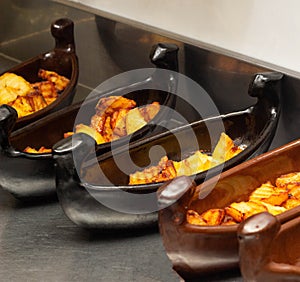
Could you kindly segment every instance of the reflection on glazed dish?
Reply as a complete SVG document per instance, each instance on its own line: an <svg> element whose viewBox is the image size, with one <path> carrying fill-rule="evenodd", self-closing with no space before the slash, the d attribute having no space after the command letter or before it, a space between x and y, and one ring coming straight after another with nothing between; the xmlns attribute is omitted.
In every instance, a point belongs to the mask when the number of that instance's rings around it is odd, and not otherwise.
<svg viewBox="0 0 300 282"><path fill-rule="evenodd" d="M217 165L221 164L235 156L241 152L243 148L235 145L233 141L228 135L223 132L220 137L216 146L211 156L210 155L200 150L197 151L187 158L180 161L169 160L167 156L162 157L160 161L157 166L152 166L147 168L142 171L138 171L130 175L129 180L129 185L133 185L142 184L163 182L174 178L180 176L184 175L188 176L196 174L207 170Z"/></svg>
<svg viewBox="0 0 300 282"><path fill-rule="evenodd" d="M187 222L196 225L224 225L237 224L243 221L250 216L263 212L268 212L274 216L300 205L300 172L288 173L277 178L274 185L269 181L256 188L250 195L247 201L234 202L224 208L220 208L210 209L200 214L194 210L188 210L186 216Z"/></svg>
<svg viewBox="0 0 300 282"><path fill-rule="evenodd" d="M94 138L97 144L101 144L113 141L125 136L133 133L147 124L152 119L153 119L160 109L160 105L157 101L137 108L135 101L121 96L110 96L99 99L99 100L95 108L96 113L91 118L90 124L86 125L81 123L75 126L75 134L80 132L87 134ZM42 147L38 150L27 146L23 152L32 153L47 153L52 151L49 149ZM64 138L71 136L74 132L65 132Z"/></svg>
<svg viewBox="0 0 300 282"><path fill-rule="evenodd" d="M8 104L17 110L18 118L30 115L46 107L55 101L60 93L66 88L69 83L69 79L53 71L41 69L38 72L38 77L42 80L32 83L30 83L21 76L8 72L0 76L0 104Z"/></svg>

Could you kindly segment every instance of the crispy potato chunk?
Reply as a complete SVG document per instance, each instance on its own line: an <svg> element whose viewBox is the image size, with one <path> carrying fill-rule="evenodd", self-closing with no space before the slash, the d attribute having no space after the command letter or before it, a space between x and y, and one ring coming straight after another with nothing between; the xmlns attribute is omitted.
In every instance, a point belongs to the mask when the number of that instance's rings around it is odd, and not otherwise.
<svg viewBox="0 0 300 282"><path fill-rule="evenodd" d="M134 108L127 113L126 118L126 122L125 120L126 126L126 131L128 135L133 133L147 124L147 122L145 121L138 108Z"/></svg>
<svg viewBox="0 0 300 282"><path fill-rule="evenodd" d="M108 97L104 97L99 100L96 106L96 111L98 116L103 114L110 115L117 111L121 109L131 109L135 107L137 103L133 100L120 96L110 96Z"/></svg>
<svg viewBox="0 0 300 282"><path fill-rule="evenodd" d="M22 77L12 73L4 73L0 78L0 104L7 104L13 102L19 96L24 96L31 92L32 88L29 82L28 82Z"/></svg>
<svg viewBox="0 0 300 282"><path fill-rule="evenodd" d="M300 187L300 172L292 172L294 173L289 173L281 176L276 179L276 186L278 187L287 188L285 189L290 189L293 187Z"/></svg>
<svg viewBox="0 0 300 282"><path fill-rule="evenodd" d="M165 157L162 157L158 165L156 166L152 166L143 170L144 171L138 171L132 174L130 174L129 179L129 184L132 185L143 184L147 183L160 182L168 180L173 178L176 176L176 172L174 168L173 163L169 160L168 160L167 156L163 156Z"/></svg>
<svg viewBox="0 0 300 282"><path fill-rule="evenodd" d="M38 73L38 76L45 80L46 80L53 83L55 87L55 89L59 92L65 89L69 83L70 81L69 79L53 71L46 70L42 69L40 69Z"/></svg>
<svg viewBox="0 0 300 282"><path fill-rule="evenodd" d="M19 118L25 116L32 114L46 107L50 104L54 102L58 97L58 92L64 90L67 85L68 85L69 81L66 77L61 76L54 72L43 70L39 70L38 76L47 80L30 84L22 77L12 73L7 73L3 74L0 78L0 104L7 104L13 107L17 110Z"/></svg>
<svg viewBox="0 0 300 282"><path fill-rule="evenodd" d="M159 111L160 109L160 104L158 102L154 102L151 104L149 104L143 107L139 108L139 110L145 121L148 122L154 118Z"/></svg>
<svg viewBox="0 0 300 282"><path fill-rule="evenodd" d="M282 206L286 209L291 209L300 205L300 200L294 197L287 199L283 204Z"/></svg>
<svg viewBox="0 0 300 282"><path fill-rule="evenodd" d="M103 129L102 134L106 142L107 142L111 141L112 135L113 130L112 129L110 123L111 125L111 117L109 116L107 116L105 121Z"/></svg>
<svg viewBox="0 0 300 282"><path fill-rule="evenodd" d="M249 197L249 201L234 202L224 208L225 214L221 222L215 221L216 225L229 225L238 223L255 214L266 211L275 216L300 205L300 186L298 180L300 175L299 171L294 173L291 173L281 176L275 180L276 187L269 181L263 184L252 192ZM216 209L209 209L209 210L200 215L195 212L190 210L186 215L187 220L191 222L191 224L205 225L205 221L209 225L207 218L202 214L213 215L208 217L213 218ZM216 218L219 219L217 216L216 214Z"/></svg>
<svg viewBox="0 0 300 282"><path fill-rule="evenodd" d="M66 138L73 135L75 133L73 132L66 132L66 134L65 132L63 137Z"/></svg>
<svg viewBox="0 0 300 282"><path fill-rule="evenodd" d="M41 147L37 150L28 146L24 149L24 152L29 153L35 153L33 154L40 153L51 153L52 150L50 149L48 149L43 146Z"/></svg>
<svg viewBox="0 0 300 282"><path fill-rule="evenodd" d="M77 126L76 124L75 131L77 133L83 133L87 134L93 138L94 138L97 144L100 144L105 143L105 140L103 136L98 132L94 129L86 125L82 124L78 124ZM67 134L69 135L65 135L65 137L71 136L73 134Z"/></svg>
<svg viewBox="0 0 300 282"><path fill-rule="evenodd" d="M33 89L34 89L40 93L41 93L45 100L47 104L48 105L55 101L58 97L57 90L56 92L55 85L50 81L41 81L43 82L39 82L32 84Z"/></svg>
<svg viewBox="0 0 300 282"><path fill-rule="evenodd" d="M29 115L33 113L33 111L30 104L29 100L25 97L23 96L19 96L12 102L8 103L8 105L13 106L11 107L15 108L18 113L18 117L21 117Z"/></svg>
<svg viewBox="0 0 300 282"><path fill-rule="evenodd" d="M90 126L98 131L106 140L106 142L119 139L121 137L131 134L147 124L147 122L144 117L144 115L147 119L152 118L157 112L157 108L160 107L158 103L154 102L150 105L143 106L142 108L136 108L136 102L130 99L120 96L111 96L107 97L104 97L99 100L95 108L97 113L91 118Z"/></svg>
<svg viewBox="0 0 300 282"><path fill-rule="evenodd" d="M199 151L198 151L189 157L181 161L177 162L178 161L173 161L173 163L177 173L177 176L186 175L188 176L193 175L206 170L210 168L211 166L211 156L209 156Z"/></svg>
<svg viewBox="0 0 300 282"><path fill-rule="evenodd" d="M193 210L188 210L186 214L186 219L189 224L198 225L207 225L207 223L203 218L203 217L199 215L200 214Z"/></svg>
<svg viewBox="0 0 300 282"><path fill-rule="evenodd" d="M253 215L262 212L267 211L267 208L263 205L256 202L248 201L249 202L245 202L233 203L228 207L225 208L226 214L227 214L232 217L235 221L240 222Z"/></svg>
<svg viewBox="0 0 300 282"><path fill-rule="evenodd" d="M296 187L291 188L288 192L289 195L299 200L300 200L300 186L296 186Z"/></svg>
<svg viewBox="0 0 300 282"><path fill-rule="evenodd" d="M218 142L214 150L212 155L213 163L216 165L220 164L230 159L241 152L243 150L242 149L235 145L233 141L228 135L223 132L222 132Z"/></svg>
<svg viewBox="0 0 300 282"><path fill-rule="evenodd" d="M261 185L261 187L257 188L250 196L250 200L255 201L262 201L266 203L268 203L272 205L280 205L285 201L288 199L288 192L284 189L274 187L270 182Z"/></svg>
<svg viewBox="0 0 300 282"><path fill-rule="evenodd" d="M207 211L201 214L201 215L208 225L220 225L222 222L224 218L225 214L225 210L223 209L211 209Z"/></svg>
<svg viewBox="0 0 300 282"><path fill-rule="evenodd" d="M47 106L47 104L44 98L40 93L36 92L32 92L25 96L18 96L12 103L8 103L8 104L16 109L18 113L18 117L21 117L29 115Z"/></svg>
<svg viewBox="0 0 300 282"><path fill-rule="evenodd" d="M198 150L193 154L189 157L180 161L175 161L171 160L168 162L172 162L172 171L169 175L173 178L177 176L185 175L190 176L209 169L215 165L214 156L210 156ZM220 154L219 153L222 147L220 144L225 142L229 144L225 149L230 151L229 154L223 152L222 156L226 156L226 158L232 156L233 148L237 148L236 147L230 137L223 133L220 137L218 144L219 147L215 149L215 157L218 158ZM160 173L159 164L154 170L154 167L151 168L151 173L154 174L155 172ZM136 172L139 176L146 172L145 170L140 172ZM138 183L138 184L142 184L142 177L140 177ZM152 179L161 180L161 177L154 178L152 175ZM243 149L240 149L234 153L235 155ZM163 180L165 181L171 179L171 178ZM132 181L131 184L135 184ZM220 158L218 161L220 161L221 157ZM144 182L147 183L149 182Z"/></svg>
<svg viewBox="0 0 300 282"><path fill-rule="evenodd" d="M118 114L116 118L115 116L115 125L113 128L113 130L112 139L115 140L119 138L127 135L126 126L126 116L129 110L127 109L121 109L117 112Z"/></svg>
<svg viewBox="0 0 300 282"><path fill-rule="evenodd" d="M101 135L103 132L103 130L106 119L106 116L104 115L98 115L96 114L92 116L90 126L92 128L99 132Z"/></svg>

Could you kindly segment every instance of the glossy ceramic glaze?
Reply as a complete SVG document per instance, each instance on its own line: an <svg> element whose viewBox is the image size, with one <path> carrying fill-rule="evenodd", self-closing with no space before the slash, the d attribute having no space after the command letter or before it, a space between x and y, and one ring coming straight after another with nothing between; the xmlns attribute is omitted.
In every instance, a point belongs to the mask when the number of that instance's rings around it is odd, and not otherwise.
<svg viewBox="0 0 300 282"><path fill-rule="evenodd" d="M83 104L79 103L66 107L18 130L12 132L15 123L17 119L17 114L14 109L6 105L0 106L0 169L1 173L0 180L0 185L19 199L24 199L46 197L56 194L55 189L55 176L53 164L52 154L32 154L24 153L23 150L28 146L35 148L45 147L50 149L57 142L63 138L65 132L73 131L74 124L79 110L83 110L87 114L84 116L85 120L81 120L84 124L89 124L91 116L95 114L95 106L100 97L114 95L121 95L123 92L127 98L135 100L138 106L140 106L156 101L168 109L174 107L176 100L171 91L175 91L176 83L171 75L165 78L165 88L170 89L170 92L156 91L151 89L156 72L151 75L138 82L145 87L145 90L135 90L136 84L131 84L110 90L98 96L96 95L92 97ZM158 44L153 47L150 54L150 58L153 64L159 69L168 69L174 71L178 69L177 56L178 49L176 45L170 44ZM139 139L158 132L157 128L151 124L144 126L133 134L112 142L114 146L119 146L124 143ZM168 120L168 111L161 110L153 119L154 125L162 122ZM111 142L102 144L97 147L98 155L110 150Z"/></svg>
<svg viewBox="0 0 300 282"><path fill-rule="evenodd" d="M300 220L299 216L285 223L281 224L277 218L268 213L261 213L250 218L241 223L238 228L239 253L241 273L245 281L300 281Z"/></svg>
<svg viewBox="0 0 300 282"><path fill-rule="evenodd" d="M188 178L184 177L176 179L172 182L161 187L158 192L158 197L161 207L166 207L159 212L159 226L165 249L173 265L174 270L184 279L198 281L203 277L214 274L223 275L231 271L238 271L239 267L238 238L237 231L240 225L224 226L196 226L187 223L185 218L187 209L193 209L200 213L211 208L222 208L233 202L247 199L251 192L262 184L269 180L273 182L280 175L300 170L300 139L293 142L258 156L206 181L198 186ZM300 206L294 208L276 216L277 220L282 224L294 218L299 220L300 212ZM248 253L244 249L243 256L245 260ZM253 271L244 264L244 269L248 268L248 272ZM248 243L244 241L244 246ZM249 259L255 264L254 260Z"/></svg>
<svg viewBox="0 0 300 282"><path fill-rule="evenodd" d="M73 143L71 138L63 140L56 144L54 148L54 157L56 161L57 192L61 204L67 216L79 226L89 228L110 229L142 227L156 223L157 214L148 210L158 210L157 201L155 192L162 183L156 183L141 185L129 185L129 173L136 171L136 166L143 167L149 165L151 149L155 147L163 148L160 153L152 154L151 162L157 163L160 158L166 154L173 159L178 159L186 153L196 150L195 145L190 140L193 135L197 137L197 148L211 150L211 143L217 141L210 139L208 127L213 128L221 121L227 133L238 143L247 146L244 151L224 164L223 171L267 150L273 137L279 117L280 109L279 97L280 93L280 82L282 75L277 73L255 74L249 86L249 94L258 98L257 103L249 108L219 116L197 121L174 129L170 131L166 131L142 140L135 141L126 146L122 146L117 149L94 158L89 157L95 149L93 141L87 146L88 141L84 135L73 135ZM153 194L150 203L145 204L141 200L134 203L135 213L121 213L109 208L103 203L109 199L124 206L131 205L124 192L129 192L135 194ZM209 176L207 172L197 174L194 179L197 183L201 183L206 177L211 177L220 171L220 166L210 170ZM74 151L84 152L75 160ZM121 164L126 170L119 169ZM99 168L103 174L98 174Z"/></svg>
<svg viewBox="0 0 300 282"><path fill-rule="evenodd" d="M70 19L62 18L55 21L51 24L51 33L55 41L55 47L51 50L45 53L39 55L21 63L12 68L7 70L3 73L10 72L21 76L31 83L39 81L38 72L40 68L51 71L54 71L61 75L67 77L70 81L67 87L62 91L54 102L41 110L30 115L22 117L17 119L14 129L17 129L24 126L66 106L71 104L72 101L75 94L79 73L78 60L76 55L74 37L74 24Z"/></svg>

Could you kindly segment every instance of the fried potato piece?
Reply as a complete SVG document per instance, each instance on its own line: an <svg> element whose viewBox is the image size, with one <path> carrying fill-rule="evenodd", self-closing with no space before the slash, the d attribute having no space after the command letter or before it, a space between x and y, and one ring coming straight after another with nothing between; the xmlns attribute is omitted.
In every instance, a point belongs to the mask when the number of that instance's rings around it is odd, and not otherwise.
<svg viewBox="0 0 300 282"><path fill-rule="evenodd" d="M8 103L8 105L9 105L16 109L19 118L25 116L32 114L33 112L31 105L29 101L26 97L22 96L18 96L13 102Z"/></svg>
<svg viewBox="0 0 300 282"><path fill-rule="evenodd" d="M280 206L282 203L288 199L288 192L284 189L275 187L269 182L263 184L258 188L254 191L252 192L249 199L252 201L260 202L261 201L274 205Z"/></svg>
<svg viewBox="0 0 300 282"><path fill-rule="evenodd" d="M209 210L201 214L202 218L206 221L207 225L220 225L222 222L224 218L225 214L225 210L223 209L209 209Z"/></svg>
<svg viewBox="0 0 300 282"><path fill-rule="evenodd" d="M19 96L11 103L7 104L13 107L17 110L19 118L25 116L29 115L47 106L47 104L44 98L40 93L36 92L32 92L25 96Z"/></svg>
<svg viewBox="0 0 300 282"><path fill-rule="evenodd" d="M242 151L242 149L235 145L233 141L228 135L223 132L222 132L218 142L213 152L212 157L214 165L217 165L222 163L228 160L238 154Z"/></svg>
<svg viewBox="0 0 300 282"><path fill-rule="evenodd" d="M296 198L296 199L300 200L300 186L296 186L296 187L291 188L288 192L289 195Z"/></svg>
<svg viewBox="0 0 300 282"><path fill-rule="evenodd" d="M102 134L104 126L106 120L106 116L104 115L98 115L96 114L92 116L90 124L90 127L94 129L100 133L101 134Z"/></svg>
<svg viewBox="0 0 300 282"><path fill-rule="evenodd" d="M116 113L118 113L116 118L115 116L115 125L113 128L112 140L115 140L126 135L127 134L126 129L126 116L129 110L127 109L121 109Z"/></svg>
<svg viewBox="0 0 300 282"><path fill-rule="evenodd" d="M277 187L281 187L283 188L290 189L294 187L300 187L300 172L292 172L294 173L289 173L281 176L276 179L276 183L275 183Z"/></svg>
<svg viewBox="0 0 300 282"><path fill-rule="evenodd" d="M66 132L66 134L65 132L63 137L66 138L73 135L75 133L73 132Z"/></svg>
<svg viewBox="0 0 300 282"><path fill-rule="evenodd" d="M48 149L43 146L41 147L37 150L29 146L27 146L23 151L27 153L35 153L33 154L42 153L51 153L52 151L52 149Z"/></svg>
<svg viewBox="0 0 300 282"><path fill-rule="evenodd" d="M112 137L112 133L113 133L110 123L111 125L111 117L109 116L107 116L105 121L102 133L102 135L104 138L106 142L110 142Z"/></svg>
<svg viewBox="0 0 300 282"><path fill-rule="evenodd" d="M24 78L13 73L4 73L0 78L0 104L7 104L13 102L19 96L24 96L31 92L32 88L29 82L27 82Z"/></svg>
<svg viewBox="0 0 300 282"><path fill-rule="evenodd" d="M76 124L75 131L77 133L84 133L90 136L95 139L95 140L97 144L101 144L106 142L103 136L97 131L89 126L82 124L78 124L77 126Z"/></svg>
<svg viewBox="0 0 300 282"><path fill-rule="evenodd" d="M129 110L126 116L125 122L126 126L126 130L127 134L128 135L133 133L147 124L147 123L144 119L139 110L139 108L136 108Z"/></svg>
<svg viewBox="0 0 300 282"><path fill-rule="evenodd" d="M186 214L186 219L189 224L198 225L207 225L207 223L203 218L203 217L199 215L200 214L193 210L188 210Z"/></svg>
<svg viewBox="0 0 300 282"><path fill-rule="evenodd" d="M160 108L160 104L158 102L154 102L152 103L147 105L140 108L139 109L140 112L146 122L148 122L153 119L158 112L159 112Z"/></svg>
<svg viewBox="0 0 300 282"><path fill-rule="evenodd" d="M201 151L198 151L186 159L179 161L172 161L170 160L175 171L174 175L178 176L182 175L186 175L189 176L209 169L215 165L215 161L212 156L210 156L207 154L202 153ZM219 144L226 141L229 144L226 149L230 150L234 147L230 147L233 146L236 148L233 143L233 142L226 134L222 134L220 138L220 139L224 140L217 143ZM221 150L221 144L215 151L215 157L219 155L219 151L217 150ZM139 184L142 184L142 178L139 179ZM229 155L225 154L228 158L228 156L232 156L230 152ZM150 173L154 173L154 170ZM239 149L240 151L243 149ZM237 152L236 150L235 153ZM170 179L165 179L168 180Z"/></svg>
<svg viewBox="0 0 300 282"><path fill-rule="evenodd" d="M32 92L27 95L26 94L26 98L29 102L33 111L34 112L35 112L44 108L47 106L47 101L46 103L45 99L41 93L37 92Z"/></svg>
<svg viewBox="0 0 300 282"><path fill-rule="evenodd" d="M286 209L286 208L282 206L273 205L262 201L261 204L265 206L266 207L268 212L273 215L277 215L287 210Z"/></svg>
<svg viewBox="0 0 300 282"><path fill-rule="evenodd" d="M96 106L96 111L97 115L101 115L104 114L109 115L113 114L114 111L117 111L121 109L131 109L135 107L137 103L133 100L120 96L110 96L108 97L104 97L99 100Z"/></svg>
<svg viewBox="0 0 300 282"><path fill-rule="evenodd" d="M18 117L26 116L44 108L55 101L58 97L57 91L62 91L66 87L70 80L54 72L43 70L39 70L38 75L40 78L48 80L46 81L37 82L31 84L22 77L12 73L7 73L3 74L0 78L0 104L7 104L15 108L18 113Z"/></svg>
<svg viewBox="0 0 300 282"><path fill-rule="evenodd" d="M210 168L211 166L211 160L212 158L206 154L204 154L199 151L198 151L189 157L181 161L177 162L178 161L173 161L173 164L176 170L177 174L177 176L185 175L189 176L206 170Z"/></svg>
<svg viewBox="0 0 300 282"><path fill-rule="evenodd" d="M40 69L38 73L38 76L45 80L46 80L53 83L55 87L56 91L60 92L66 88L70 81L69 79L64 76L60 75L57 73L56 72L42 69Z"/></svg>
<svg viewBox="0 0 300 282"><path fill-rule="evenodd" d="M242 202L237 203L233 203L229 206L224 208L227 215L231 216L235 221L240 222L253 215L262 212L267 211L267 208L263 205L256 202L249 201L247 202L242 201Z"/></svg>
<svg viewBox="0 0 300 282"><path fill-rule="evenodd" d="M40 82L37 82L32 84L33 89L34 89L43 95L44 98L47 104L48 105L55 101L58 97L57 91L54 84L50 81L44 81Z"/></svg>
<svg viewBox="0 0 300 282"><path fill-rule="evenodd" d="M219 209L211 209L200 215L194 211L188 211L186 216L188 221L192 224L205 225L211 217L214 221L214 215L217 220L214 222L218 225L227 225L236 224L255 214L266 211L275 216L300 205L300 186L298 180L300 175L299 171L281 176L275 180L276 186L272 185L270 181L264 183L250 194L249 201L235 202L224 208L225 214L222 220L220 221L217 213ZM213 214L215 210L217 214Z"/></svg>
<svg viewBox="0 0 300 282"><path fill-rule="evenodd" d="M288 210L289 209L291 209L300 205L300 200L294 197L290 197L292 198L287 199L282 205L284 208Z"/></svg>
<svg viewBox="0 0 300 282"><path fill-rule="evenodd" d="M134 173L129 175L129 185L145 184L146 183L161 182L172 179L172 178L176 177L176 171L173 165L172 161L171 161L166 157L168 156L163 156L165 157L162 157L158 165L156 166L152 166L147 168L142 171L138 171Z"/></svg>

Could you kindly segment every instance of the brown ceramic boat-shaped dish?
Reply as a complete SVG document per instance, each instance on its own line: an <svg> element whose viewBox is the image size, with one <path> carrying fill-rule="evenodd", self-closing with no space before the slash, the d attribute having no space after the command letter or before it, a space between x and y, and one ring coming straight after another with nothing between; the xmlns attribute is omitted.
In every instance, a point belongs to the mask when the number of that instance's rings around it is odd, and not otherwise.
<svg viewBox="0 0 300 282"><path fill-rule="evenodd" d="M254 216L239 225L238 231L240 266L242 275L245 281L273 281L277 282L290 281L300 281L300 218L299 216L285 223L281 224L277 218L268 213L262 213Z"/></svg>
<svg viewBox="0 0 300 282"><path fill-rule="evenodd" d="M211 208L222 208L234 202L246 200L252 191L267 181L274 183L275 179L281 175L300 170L300 139L291 143L258 156L206 181L202 184L197 186L186 177L179 178L168 184L161 187L158 193L160 206L165 208L159 211L159 226L166 252L172 263L175 271L184 279L188 281L199 281L203 277L216 274L223 277L239 270L238 235L237 237L238 224L229 226L199 226L188 224L186 220L186 210L193 209L200 213ZM282 224L294 218L300 218L300 205L298 207L288 210L276 216L277 220Z"/></svg>
<svg viewBox="0 0 300 282"><path fill-rule="evenodd" d="M65 132L73 131L77 115L80 109L87 114L81 122L89 124L91 116L95 115L95 107L99 97L96 95L84 103L73 104L47 116L20 129L12 132L17 118L17 113L13 108L6 105L0 105L0 186L11 193L16 197L20 199L31 199L56 195L55 186L55 178L52 153L34 154L24 153L23 150L28 146L38 149L42 146L50 149L57 142L63 138ZM155 70L152 76L144 78L144 80L137 83L130 84L101 93L101 97L105 96L126 94L124 96L135 101L140 106L157 101L167 109L173 108L176 101L174 96L171 92L157 91L150 89L153 83L152 79L156 74ZM157 72L162 68L177 71L177 55L178 49L176 45L158 44L151 49L150 59L156 66ZM159 124L168 119L168 111L160 110L152 120L153 124L147 124L133 134L121 138L112 142L100 144L97 149L99 154L110 150L111 143L115 146L156 133L155 124ZM165 78L165 87L173 91L176 86L172 76ZM145 90L135 90L136 85L140 85L142 84Z"/></svg>
<svg viewBox="0 0 300 282"><path fill-rule="evenodd" d="M67 77L70 81L66 88L62 91L54 102L42 109L30 115L18 118L13 129L17 129L35 121L51 113L71 104L76 91L76 87L79 73L78 60L75 52L74 31L74 24L70 19L62 18L52 23L51 28L51 33L55 40L55 46L52 50L37 56L21 63L12 68L5 71L4 73L9 72L21 76L29 82L32 83L40 81L38 74L39 69L43 69L56 72L60 75Z"/></svg>
<svg viewBox="0 0 300 282"><path fill-rule="evenodd" d="M220 172L221 167L225 170L267 150L275 132L280 110L279 98L280 80L282 75L275 73L256 74L250 84L249 91L251 95L258 98L256 104L246 109L198 121L157 134L146 139L136 141L95 158L88 157L93 153L95 144L92 139L82 134L76 134L71 138L65 139L56 144L54 148L54 157L56 161L57 192L61 204L67 216L79 226L89 228L112 229L149 226L157 223L157 201L156 192L161 183L156 183L136 185L129 185L129 174L134 172L139 168L148 166L150 162L157 164L161 157L167 154L172 160L178 160L185 154L200 148L208 151L212 149L211 143L218 140L211 140L208 128L217 128L221 123L230 137L239 144L246 146L245 150L235 157L228 161L223 166L195 175L195 182L200 183L206 178ZM162 147L164 149L156 152L150 150ZM196 135L196 142L191 142ZM132 197L137 199L132 202Z"/></svg>

